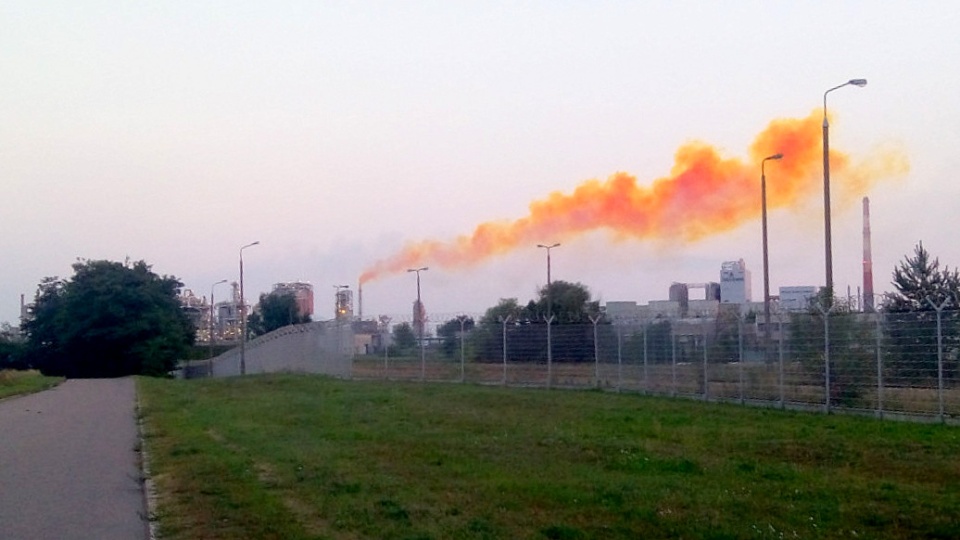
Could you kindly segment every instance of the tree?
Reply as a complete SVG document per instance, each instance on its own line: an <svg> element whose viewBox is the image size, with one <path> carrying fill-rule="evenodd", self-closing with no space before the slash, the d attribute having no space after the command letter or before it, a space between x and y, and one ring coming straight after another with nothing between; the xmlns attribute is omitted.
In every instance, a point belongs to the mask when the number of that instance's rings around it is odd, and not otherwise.
<svg viewBox="0 0 960 540"><path fill-rule="evenodd" d="M310 314L301 314L296 299L293 294L285 291L281 291L268 294L261 294L256 308L247 319L247 327L252 336L259 336L286 326L311 322Z"/></svg>
<svg viewBox="0 0 960 540"><path fill-rule="evenodd" d="M19 330L7 323L0 323L0 370L7 369L26 369L30 367L25 360L24 355L25 345L23 337Z"/></svg>
<svg viewBox="0 0 960 540"><path fill-rule="evenodd" d="M484 315L481 319L481 324L499 324L508 318L514 322L524 320L528 320L530 316L527 310L520 306L516 298L501 298L496 306L487 309Z"/></svg>
<svg viewBox="0 0 960 540"><path fill-rule="evenodd" d="M459 349L459 344L461 329L466 333L473 329L475 325L473 318L466 316L461 316L448 321L437 328L437 336L442 339L441 346L441 352L447 356L453 356Z"/></svg>
<svg viewBox="0 0 960 540"><path fill-rule="evenodd" d="M403 354L415 348L417 344L417 337L411 324L407 322L404 322L394 326L393 331L393 346L394 354L398 355Z"/></svg>
<svg viewBox="0 0 960 540"><path fill-rule="evenodd" d="M523 306L515 298L501 299L497 305L487 309L477 329L471 333L472 349L477 360L486 361L495 361L504 357L504 331L506 335L507 356L514 361L545 362L547 358L547 312L554 314L550 335L554 360L575 362L593 360L595 348L592 321L602 316L598 302L591 300L590 292L584 284L556 281L538 291L538 298ZM603 332L598 334L610 348L615 347L616 336L605 319Z"/></svg>
<svg viewBox="0 0 960 540"><path fill-rule="evenodd" d="M581 283L572 283L560 280L552 282L549 286L545 286L538 291L538 298L535 305L538 317L546 320L548 312L555 316L555 324L589 323L601 314L598 301L592 301L589 289Z"/></svg>
<svg viewBox="0 0 960 540"><path fill-rule="evenodd" d="M935 306L946 306L949 312L942 313L943 347L946 352L960 348L960 330L955 312L960 296L960 276L957 271L944 267L941 271L939 260L931 257L920 242L915 248L912 257L907 256L894 270L892 283L897 291L884 298L883 307L887 313L884 324L886 340L885 348L891 355L889 366L893 376L904 378L900 382L904 384L915 382L919 378L933 378L937 376L937 315ZM946 372L954 373L957 367L956 354L947 353Z"/></svg>
<svg viewBox="0 0 960 540"><path fill-rule="evenodd" d="M177 293L183 285L176 277L156 275L143 260L132 264L102 261L79 261L73 265L74 275L72 279L45 278L39 285L35 298L21 327L27 338L26 351L27 361L48 375L63 375L69 377L116 377L136 374L165 375L176 366L177 361L185 356L195 337L195 330L180 304Z"/></svg>
<svg viewBox="0 0 960 540"><path fill-rule="evenodd" d="M887 296L884 302L884 307L887 312L895 313L935 311L930 302L938 306L949 300L954 305L960 295L960 275L956 269L951 271L948 266L941 270L938 258L931 259L921 242L915 248L913 257L907 257L894 269L893 282L896 292Z"/></svg>

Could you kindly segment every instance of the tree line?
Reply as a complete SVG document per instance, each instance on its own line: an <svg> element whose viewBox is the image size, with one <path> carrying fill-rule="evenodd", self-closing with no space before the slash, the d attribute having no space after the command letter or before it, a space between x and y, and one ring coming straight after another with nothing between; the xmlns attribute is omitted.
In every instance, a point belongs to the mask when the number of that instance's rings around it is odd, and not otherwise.
<svg viewBox="0 0 960 540"><path fill-rule="evenodd" d="M72 377L111 377L137 374L163 376L175 369L179 361L188 357L197 332L177 296L184 284L175 276L157 275L145 261L77 260L71 279L43 278L19 328L0 325L0 368L36 368L48 374ZM615 344L616 332L585 284L557 281L539 289L535 298L522 305L515 299L502 299L477 321L471 319L451 320L436 329L441 351L450 356L458 354L461 329L466 332L472 361L497 361L503 357L503 331L507 331L507 354L512 360L545 361L548 321L553 340L564 345L553 356L558 361L592 361L596 339ZM890 375L903 378L935 377L937 309L955 315L960 297L960 277L957 270L944 267L920 244L892 272L894 290L878 304L884 313L884 347L890 356ZM869 352L852 344L868 342L876 328L856 317L833 317L830 330L831 352L836 348L837 375L842 380L844 371L862 370ZM310 318L300 313L292 295L274 293L261 296L257 309L247 318L250 335L259 335L287 325L309 322ZM812 366L822 364L824 338L821 312L812 307L808 312L791 315L791 353ZM630 334L622 343L624 354L637 355L645 347L653 362L670 361L671 320L648 321L644 335ZM734 358L737 319L721 313L711 342L711 357ZM941 344L948 353L948 370L960 373L960 316L940 317L944 339ZM394 326L394 355L409 353L417 344L417 337L408 323ZM850 306L832 305L834 315L851 311Z"/></svg>

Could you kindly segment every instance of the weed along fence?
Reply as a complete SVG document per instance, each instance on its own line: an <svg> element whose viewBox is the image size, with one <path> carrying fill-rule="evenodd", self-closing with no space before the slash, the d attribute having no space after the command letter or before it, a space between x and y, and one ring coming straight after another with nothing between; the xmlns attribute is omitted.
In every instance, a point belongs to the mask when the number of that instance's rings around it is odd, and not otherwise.
<svg viewBox="0 0 960 540"><path fill-rule="evenodd" d="M366 379L447 381L552 388L597 388L787 408L851 412L878 416L960 423L960 318L957 311L942 310L904 314L850 313L785 314L772 316L769 328L754 318L734 315L709 319L595 322L583 324L547 325L541 322L465 325L451 335L424 338L405 350L382 346L353 358L351 376ZM383 328L374 341L388 344L388 329Z"/></svg>

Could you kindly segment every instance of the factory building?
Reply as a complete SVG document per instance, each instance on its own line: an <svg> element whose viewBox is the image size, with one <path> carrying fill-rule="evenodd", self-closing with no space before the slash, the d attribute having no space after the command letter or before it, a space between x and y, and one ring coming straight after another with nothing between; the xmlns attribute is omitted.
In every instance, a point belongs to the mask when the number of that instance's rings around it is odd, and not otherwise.
<svg viewBox="0 0 960 540"><path fill-rule="evenodd" d="M345 286L333 286L337 289L335 295L335 306L334 319L341 321L349 321L353 319L354 310L353 303L353 292Z"/></svg>
<svg viewBox="0 0 960 540"><path fill-rule="evenodd" d="M288 282L274 284L272 294L289 294L295 297L300 315L308 315L312 317L314 313L314 299L313 288L311 284L304 282Z"/></svg>
<svg viewBox="0 0 960 540"><path fill-rule="evenodd" d="M715 282L701 283L681 283L675 282L669 288L669 300L679 304L679 318L714 316L717 310L716 305L720 300L721 293L720 284ZM690 299L689 289L704 289L704 296L702 300Z"/></svg>
<svg viewBox="0 0 960 540"><path fill-rule="evenodd" d="M752 300L752 290L751 275L742 258L737 261L731 261L723 262L721 266L720 279L720 303L725 304L737 304L742 305L749 304Z"/></svg>
<svg viewBox="0 0 960 540"><path fill-rule="evenodd" d="M817 288L813 286L788 286L779 288L779 305L782 310L790 312L799 312L808 310L812 301L816 298Z"/></svg>

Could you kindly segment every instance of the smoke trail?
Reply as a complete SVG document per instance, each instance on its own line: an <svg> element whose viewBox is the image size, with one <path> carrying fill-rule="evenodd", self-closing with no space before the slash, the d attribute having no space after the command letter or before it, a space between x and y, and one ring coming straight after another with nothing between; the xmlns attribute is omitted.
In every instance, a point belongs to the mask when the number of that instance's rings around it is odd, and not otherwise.
<svg viewBox="0 0 960 540"><path fill-rule="evenodd" d="M361 283L417 266L452 268L469 266L494 256L546 241L564 240L596 229L608 229L619 239L677 239L690 242L730 230L760 215L759 190L759 164L764 157L783 152L784 159L768 169L776 179L767 185L768 209L791 206L822 189L821 111L817 109L804 119L775 119L756 137L749 150L749 159L724 158L715 147L699 142L691 142L678 148L670 175L657 179L647 186L638 185L636 177L618 172L605 181L589 180L576 187L572 193L553 192L544 199L531 202L527 216L515 220L480 223L471 235L462 235L449 241L427 240L409 244L397 253L372 265L360 277ZM868 166L852 167L846 154L831 150L832 191L838 201L861 195L872 183L882 178L906 173L908 167L906 157L900 152L886 151L877 159L871 159Z"/></svg>

